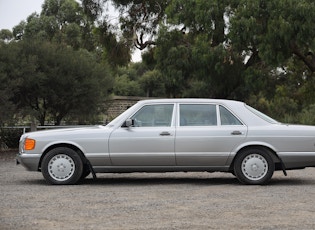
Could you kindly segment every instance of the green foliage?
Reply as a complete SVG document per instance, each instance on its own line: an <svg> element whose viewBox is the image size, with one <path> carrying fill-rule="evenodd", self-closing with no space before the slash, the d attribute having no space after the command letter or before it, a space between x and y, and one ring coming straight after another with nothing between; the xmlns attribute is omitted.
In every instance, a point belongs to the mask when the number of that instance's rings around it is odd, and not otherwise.
<svg viewBox="0 0 315 230"><path fill-rule="evenodd" d="M41 14L33 14L28 17L26 23L24 20L18 25L13 28L13 34L16 40L29 39L47 40L51 42L67 45L75 49L83 48L91 52L98 51L102 52L101 58L106 61L114 67L118 66L125 65L130 61L131 57L130 42L122 38L118 39L115 33L112 32L113 28L107 23L106 19L98 21L92 21L98 19L100 12L93 1L83 1L83 6L74 0L45 0L43 5ZM91 11L96 10L94 17Z"/></svg>
<svg viewBox="0 0 315 230"><path fill-rule="evenodd" d="M157 33L159 23L164 17L164 12L166 7L170 1L168 0L149 0L145 1L131 0L113 0L111 1L120 13L120 19L121 27L124 33L130 40L134 35L135 29L140 34L150 33L155 34Z"/></svg>
<svg viewBox="0 0 315 230"><path fill-rule="evenodd" d="M137 71L135 69L126 67L121 67L117 69L117 72L115 78L113 93L116 95L127 96L136 96L143 95L143 92L140 85L137 81L138 77L137 75Z"/></svg>
<svg viewBox="0 0 315 230"><path fill-rule="evenodd" d="M17 129L1 128L0 131L0 147L2 148L3 146L12 149L17 149L19 145L19 141L20 137L23 133L23 130L21 129Z"/></svg>
<svg viewBox="0 0 315 230"><path fill-rule="evenodd" d="M310 125L315 125L315 115L314 117L315 111L315 104L313 104L309 106L308 107L303 109L298 115L297 119L296 120L300 123Z"/></svg>
<svg viewBox="0 0 315 230"><path fill-rule="evenodd" d="M235 1L219 0L214 0L210 1L206 0L189 1L181 0L172 0L166 9L166 13L168 17L169 22L176 25L183 25L183 28L189 30L189 33L200 34L207 35L207 39L212 47L219 45L226 41L224 30L226 29L228 25L224 18L230 16L230 11L229 9L235 5Z"/></svg>
<svg viewBox="0 0 315 230"><path fill-rule="evenodd" d="M13 34L10 30L6 29L2 29L1 31L0 29L0 43L3 42L10 42L13 38Z"/></svg>
<svg viewBox="0 0 315 230"><path fill-rule="evenodd" d="M114 87L114 94L118 95L127 96L142 96L143 94L143 92L141 88L139 83L137 81L130 79L130 77L126 74L116 77Z"/></svg>
<svg viewBox="0 0 315 230"><path fill-rule="evenodd" d="M161 30L158 41L158 45L155 49L158 69L163 73L167 95L179 97L184 96L196 96L193 92L199 90L199 97L235 98L240 98L239 89L243 81L241 76L243 65L240 58L228 47L221 44L213 48L208 36L204 34L195 35L189 34L184 34L180 31L175 29L171 31ZM193 82L202 82L203 87L200 88L200 84L190 84ZM200 89L190 89L195 86Z"/></svg>
<svg viewBox="0 0 315 230"><path fill-rule="evenodd" d="M146 64L140 63L134 63L127 67L121 67L116 70L115 82L113 92L115 95L126 96L138 96L159 97L165 97L164 79L160 71L156 69L150 70Z"/></svg>
<svg viewBox="0 0 315 230"><path fill-rule="evenodd" d="M168 33L167 28L161 28L157 42L158 45L155 51L155 57L157 60L157 67L161 72L163 74L166 93L168 97L179 97L184 89L189 78L189 71L191 60L191 53L189 47L185 43L185 39L183 35L180 31L176 30L169 32Z"/></svg>
<svg viewBox="0 0 315 230"><path fill-rule="evenodd" d="M146 90L146 96L149 97L160 97L164 95L165 95L165 90L163 82L163 76L160 71L159 71L155 69L154 70L148 71L143 74L139 80L139 84L143 87L141 88Z"/></svg>
<svg viewBox="0 0 315 230"><path fill-rule="evenodd" d="M59 123L61 119L75 118L76 114L83 114L78 120L97 119L98 110L95 105L110 92L119 95L166 97L206 97L235 99L244 101L281 121L313 124L315 96L315 29L315 3L311 0L210 0L166 0L139 1L135 0L84 0L80 2L73 0L45 0L40 14L32 14L11 31L5 30L0 31L0 122L4 124L17 114L17 108L24 114L36 116L42 123L49 117ZM119 25L112 25L107 13L110 1L119 12ZM131 52L135 47L144 50L142 63L130 64ZM110 65L114 73L112 77L106 62Z"/></svg>
<svg viewBox="0 0 315 230"><path fill-rule="evenodd" d="M12 69L5 69L1 72L5 74L12 93L10 100L27 113L29 113L29 109L33 110L32 114L43 124L49 116L57 123L55 124L60 124L61 120L66 116L71 113L91 114L97 110L100 102L105 98L112 85L109 74L107 65L97 63L95 56L84 50L80 50L76 51L70 47L67 47L48 42L23 40L18 43L11 43L7 46L16 48L15 53L11 53L12 59L16 60L12 64Z"/></svg>
<svg viewBox="0 0 315 230"><path fill-rule="evenodd" d="M315 70L312 66L315 62L312 63L307 60L307 52L315 50L315 31L313 28L315 21L315 6L313 1L309 0L290 0L256 1L242 0L239 5L234 11L233 17L230 18L231 25L229 37L235 48L241 52L245 52L250 55L257 53L259 57L258 61L261 60L272 66L280 66L295 54L314 72Z"/></svg>
<svg viewBox="0 0 315 230"><path fill-rule="evenodd" d="M111 29L110 24L109 26L107 22L102 22L98 27L93 29L93 33L97 42L104 47L103 52L103 59L108 60L108 63L115 67L123 66L128 64L131 58L130 52L130 45L128 41L123 38L122 37L120 41L117 41L116 34L111 31Z"/></svg>
<svg viewBox="0 0 315 230"><path fill-rule="evenodd" d="M9 99L14 95L12 90L13 84L10 78L10 74L15 75L20 74L20 70L16 68L19 64L17 57L19 49L18 44L14 43L10 44L0 44L0 83L1 81L0 88L0 126L5 124L9 122L10 123L13 118L16 111L16 105Z"/></svg>

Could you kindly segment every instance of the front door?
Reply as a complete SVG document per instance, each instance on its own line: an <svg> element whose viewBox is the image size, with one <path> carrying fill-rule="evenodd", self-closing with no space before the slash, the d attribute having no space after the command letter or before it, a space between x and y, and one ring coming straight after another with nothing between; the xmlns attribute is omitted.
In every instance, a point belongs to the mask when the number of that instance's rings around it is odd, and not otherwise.
<svg viewBox="0 0 315 230"><path fill-rule="evenodd" d="M134 124L130 127L121 127L113 131L109 140L109 144L110 156L112 164L116 166L171 166L175 165L175 154L174 150L175 140L175 122L173 118L174 116L174 104L154 104L150 105L145 105L134 114L131 118Z"/></svg>

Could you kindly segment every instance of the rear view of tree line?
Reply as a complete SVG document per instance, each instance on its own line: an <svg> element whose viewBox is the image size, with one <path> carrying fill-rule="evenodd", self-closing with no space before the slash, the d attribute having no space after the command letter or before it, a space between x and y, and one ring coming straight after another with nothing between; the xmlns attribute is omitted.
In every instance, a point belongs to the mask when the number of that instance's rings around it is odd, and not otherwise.
<svg viewBox="0 0 315 230"><path fill-rule="evenodd" d="M174 0L110 0L83 0L79 3L74 0L45 0L41 13L32 15L11 30L1 30L0 35L0 122L7 123L18 116L34 117L42 124L49 119L58 124L63 120L72 118L92 121L101 111L101 103L110 95L169 97L198 97L234 99L244 101L251 105L284 122L297 122L315 125L315 3L311 0L200 0L196 1ZM136 48L142 50L142 63L130 63L131 55ZM108 8L111 4L120 15L114 20L109 15Z"/></svg>

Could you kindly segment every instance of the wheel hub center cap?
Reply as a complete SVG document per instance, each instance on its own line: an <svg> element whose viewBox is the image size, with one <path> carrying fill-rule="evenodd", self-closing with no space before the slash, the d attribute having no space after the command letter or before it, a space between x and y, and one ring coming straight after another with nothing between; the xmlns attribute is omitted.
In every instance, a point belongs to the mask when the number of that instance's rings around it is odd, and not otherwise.
<svg viewBox="0 0 315 230"><path fill-rule="evenodd" d="M58 170L59 171L65 172L64 171L66 168L66 166L62 164L61 164L57 166Z"/></svg>
<svg viewBox="0 0 315 230"><path fill-rule="evenodd" d="M251 169L254 171L257 171L259 168L257 164L253 164L255 165L252 165Z"/></svg>

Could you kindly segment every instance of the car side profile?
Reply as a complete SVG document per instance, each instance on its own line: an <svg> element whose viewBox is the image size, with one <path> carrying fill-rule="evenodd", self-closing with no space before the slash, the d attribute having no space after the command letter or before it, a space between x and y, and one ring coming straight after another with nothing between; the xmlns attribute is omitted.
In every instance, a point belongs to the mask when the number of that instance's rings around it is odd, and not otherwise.
<svg viewBox="0 0 315 230"><path fill-rule="evenodd" d="M269 182L275 170L282 170L286 176L286 170L315 167L315 126L310 126L282 124L242 102L229 100L205 99L156 99L140 101L131 107L105 126L98 126L86 128L62 129L26 133L21 136L17 161L30 171L40 171L49 184L75 184L91 173L95 177L96 173L166 172L178 172L182 171L203 172L229 172L234 174L242 184L265 184Z"/></svg>

